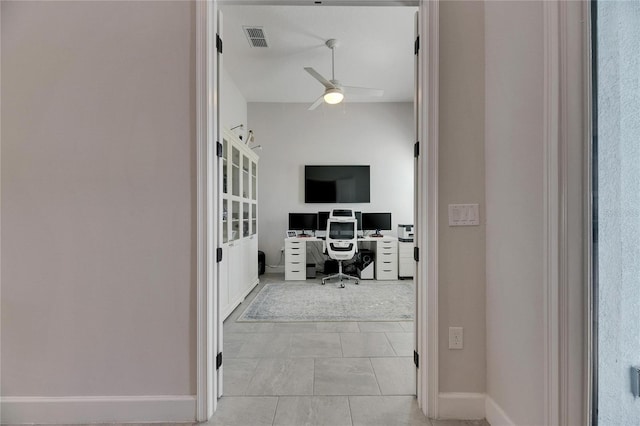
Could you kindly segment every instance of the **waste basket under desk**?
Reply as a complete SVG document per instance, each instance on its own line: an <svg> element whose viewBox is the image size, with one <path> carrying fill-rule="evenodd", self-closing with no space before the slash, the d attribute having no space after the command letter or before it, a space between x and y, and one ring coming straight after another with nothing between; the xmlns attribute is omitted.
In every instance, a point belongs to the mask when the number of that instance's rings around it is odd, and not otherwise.
<svg viewBox="0 0 640 426"><path fill-rule="evenodd" d="M375 252L375 280L398 280L398 242L397 238L392 236L376 237L367 237L357 239L359 245L369 245L371 250ZM320 244L323 240L316 237L293 237L285 239L285 280L306 280L307 243L311 242L315 244Z"/></svg>

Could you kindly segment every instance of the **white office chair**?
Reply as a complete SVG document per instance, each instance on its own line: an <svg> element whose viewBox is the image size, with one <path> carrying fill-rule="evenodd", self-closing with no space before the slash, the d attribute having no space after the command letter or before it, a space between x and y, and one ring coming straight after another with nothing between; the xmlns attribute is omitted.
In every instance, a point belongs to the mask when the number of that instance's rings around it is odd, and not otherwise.
<svg viewBox="0 0 640 426"><path fill-rule="evenodd" d="M353 259L357 251L357 220L353 217L337 217L331 216L327 222L327 230L325 243L327 252L330 258L338 261L338 273L322 278L322 286L328 280L336 278L340 278L340 287L344 288L344 280L352 280L359 285L359 278L352 276L343 273L343 261Z"/></svg>

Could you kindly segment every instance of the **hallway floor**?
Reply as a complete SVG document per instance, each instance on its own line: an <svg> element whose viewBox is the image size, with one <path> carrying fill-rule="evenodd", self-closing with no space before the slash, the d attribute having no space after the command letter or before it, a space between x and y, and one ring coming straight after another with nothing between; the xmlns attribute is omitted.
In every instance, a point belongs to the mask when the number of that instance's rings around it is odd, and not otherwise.
<svg viewBox="0 0 640 426"><path fill-rule="evenodd" d="M258 323L236 322L238 317L267 282L283 281L283 274L269 274L261 276L261 282L224 322L223 375L223 396L220 400L217 412L208 424L234 426L299 426L303 425L350 426L374 426L428 425L439 426L478 425L486 423L429 420L419 410L415 396L415 368L413 362L413 322L330 322Z"/></svg>

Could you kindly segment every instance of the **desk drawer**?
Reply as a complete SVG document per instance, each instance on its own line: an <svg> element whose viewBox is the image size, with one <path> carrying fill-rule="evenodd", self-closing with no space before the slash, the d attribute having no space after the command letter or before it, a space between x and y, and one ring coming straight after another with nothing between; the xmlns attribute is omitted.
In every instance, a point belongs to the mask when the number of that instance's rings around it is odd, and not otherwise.
<svg viewBox="0 0 640 426"><path fill-rule="evenodd" d="M395 264L390 266L386 265L379 265L376 272L376 280L397 280L398 278L397 268L397 264Z"/></svg>
<svg viewBox="0 0 640 426"><path fill-rule="evenodd" d="M387 261L392 261L396 262L397 260L397 253L389 252L377 252L376 257L376 261L384 262Z"/></svg>
<svg viewBox="0 0 640 426"><path fill-rule="evenodd" d="M285 280L306 280L306 263L301 263L299 264L287 264L285 267Z"/></svg>
<svg viewBox="0 0 640 426"><path fill-rule="evenodd" d="M285 241L285 249L293 249L295 248L304 249L306 245L306 241L291 240L287 239Z"/></svg>

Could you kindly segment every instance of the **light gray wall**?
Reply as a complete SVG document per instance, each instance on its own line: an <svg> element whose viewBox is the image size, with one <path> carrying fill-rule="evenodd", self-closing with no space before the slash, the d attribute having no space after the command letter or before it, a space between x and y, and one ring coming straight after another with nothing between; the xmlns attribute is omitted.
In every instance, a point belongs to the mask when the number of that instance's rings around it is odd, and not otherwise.
<svg viewBox="0 0 640 426"><path fill-rule="evenodd" d="M195 395L195 136L194 5L190 2L91 2L2 2L2 121L1 198L2 208L1 395L8 396Z"/></svg>
<svg viewBox="0 0 640 426"><path fill-rule="evenodd" d="M543 75L543 31L542 2L493 2L485 2L485 82L486 236L487 393L516 424L543 424L543 274L543 197L542 117Z"/></svg>
<svg viewBox="0 0 640 426"><path fill-rule="evenodd" d="M441 2L440 11L440 77L439 94L440 98L439 181L439 303L438 310L440 326L439 335L440 392L484 392L486 384L485 361L485 305L484 142L484 4L476 1ZM448 227L448 205L457 203L479 203L480 209L481 225L472 227ZM448 350L448 326L464 326L464 350Z"/></svg>
<svg viewBox="0 0 640 426"><path fill-rule="evenodd" d="M598 71L598 158L598 280L599 314L598 389L598 422L603 425L637 424L640 418L640 402L632 393L630 368L640 366L640 239L640 77L640 2L598 2Z"/></svg>
<svg viewBox="0 0 640 426"><path fill-rule="evenodd" d="M259 249L265 252L267 265L277 264L280 259L280 252L288 225L288 213L325 211L337 206L372 212L391 212L394 230L387 233L395 234L398 223L413 223L413 185L414 161L413 154L414 132L412 103L345 103L335 107L323 106L313 111L308 111L308 104L250 103L248 105L248 119L256 139L255 144L263 145L260 154L258 191L259 197ZM371 166L371 202L355 204L304 204L304 168L305 164L358 164Z"/></svg>
<svg viewBox="0 0 640 426"><path fill-rule="evenodd" d="M221 107L221 124L223 129L230 129L240 124L244 125L244 129L235 129L233 133L244 138L249 130L247 126L247 104L246 100L240 91L235 82L227 71L223 70L221 74L221 86L220 95L221 99L220 103Z"/></svg>

